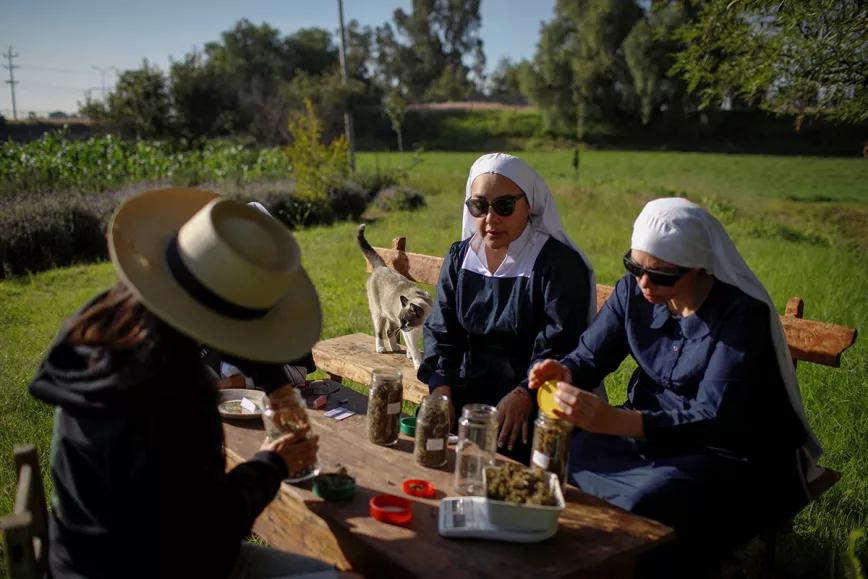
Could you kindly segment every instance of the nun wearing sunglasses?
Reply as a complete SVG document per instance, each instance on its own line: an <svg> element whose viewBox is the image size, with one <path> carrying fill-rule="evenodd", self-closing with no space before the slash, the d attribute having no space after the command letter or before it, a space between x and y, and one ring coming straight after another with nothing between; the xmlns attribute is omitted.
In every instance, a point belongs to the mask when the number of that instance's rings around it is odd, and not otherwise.
<svg viewBox="0 0 868 579"><path fill-rule="evenodd" d="M737 546L773 520L793 514L807 503L806 482L817 475L821 448L805 417L795 373L777 311L766 290L741 257L720 223L700 206L678 197L648 202L634 223L630 249L622 259L626 272L574 350L560 360L541 361L530 373L530 388L539 388L545 380L558 380L556 413L581 429L575 432L570 451L569 482L615 505L673 526L681 538L673 547L657 553L666 566L666 575L696 576L698 564ZM627 403L614 407L588 391L617 368L628 355L638 364L628 384Z"/></svg>
<svg viewBox="0 0 868 579"><path fill-rule="evenodd" d="M550 191L540 176L520 158L501 153L483 155L472 165L466 185L461 241L453 244L442 266L434 307L424 326L424 358L418 372L419 379L429 385L430 393L448 396L453 413L469 403L489 404L498 408L500 451L526 463L529 459L535 403L527 387L527 372L536 361L566 355L574 346L594 312L595 286L593 271L587 259L564 231Z"/></svg>

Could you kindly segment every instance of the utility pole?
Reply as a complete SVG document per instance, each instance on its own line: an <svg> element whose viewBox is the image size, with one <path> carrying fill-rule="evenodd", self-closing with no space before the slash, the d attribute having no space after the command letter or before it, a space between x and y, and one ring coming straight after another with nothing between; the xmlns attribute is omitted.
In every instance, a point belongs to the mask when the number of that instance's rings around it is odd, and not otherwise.
<svg viewBox="0 0 868 579"><path fill-rule="evenodd" d="M342 82L345 88L348 82L348 77L346 57L346 39L344 23L342 0L338 0L338 5L340 32L340 46L339 55L341 68ZM345 130L350 152L350 165L351 171L355 172L355 158L354 135L354 130L352 113L347 109L344 114Z"/></svg>
<svg viewBox="0 0 868 579"><path fill-rule="evenodd" d="M114 66L100 67L93 65L92 64L91 68L99 72L101 77L101 87L103 104L106 105L107 103L107 93L106 89L105 76L106 72L112 70L116 70Z"/></svg>
<svg viewBox="0 0 868 579"><path fill-rule="evenodd" d="M15 92L15 86L19 81L14 81L14 69L20 67L12 64L12 59L18 57L19 55L13 51L13 47L9 46L8 52L3 54L3 57L8 60L8 65L1 65L9 70L9 80L5 81L6 83L10 85L12 102L13 116L13 120L17 120L17 112Z"/></svg>

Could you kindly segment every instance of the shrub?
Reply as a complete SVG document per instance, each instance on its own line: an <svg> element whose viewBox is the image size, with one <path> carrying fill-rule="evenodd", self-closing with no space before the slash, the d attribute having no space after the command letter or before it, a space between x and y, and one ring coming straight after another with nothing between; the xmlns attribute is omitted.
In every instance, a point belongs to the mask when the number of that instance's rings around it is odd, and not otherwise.
<svg viewBox="0 0 868 579"><path fill-rule="evenodd" d="M336 138L327 145L322 143L322 125L314 110L310 99L305 99L305 113L296 113L289 119L289 129L293 142L287 149L287 156L292 167L292 173L295 179L295 192L298 197L312 201L318 201L328 196L329 192L349 174L348 144L343 137Z"/></svg>
<svg viewBox="0 0 868 579"><path fill-rule="evenodd" d="M73 196L64 198L57 196L39 195L25 198L5 199L0 206L0 277L4 277L38 271L77 262L103 259L108 255L104 234L106 224L119 199L116 195L109 194L98 196Z"/></svg>
<svg viewBox="0 0 868 579"><path fill-rule="evenodd" d="M419 191L411 187L398 185L381 190L376 196L374 202L374 206L384 211L415 210L424 207L426 203L424 195Z"/></svg>

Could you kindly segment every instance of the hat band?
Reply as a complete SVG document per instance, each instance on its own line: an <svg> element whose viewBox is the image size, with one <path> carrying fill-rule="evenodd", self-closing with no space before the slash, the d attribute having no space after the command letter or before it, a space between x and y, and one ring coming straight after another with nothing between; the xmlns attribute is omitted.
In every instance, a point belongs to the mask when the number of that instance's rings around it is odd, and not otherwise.
<svg viewBox="0 0 868 579"><path fill-rule="evenodd" d="M198 280L182 260L178 248L178 238L176 233L170 241L166 251L167 262L171 273L175 279L188 294L201 304L215 312L234 319L243 320L249 320L262 318L269 312L270 308L262 309L248 308L228 301L216 294Z"/></svg>

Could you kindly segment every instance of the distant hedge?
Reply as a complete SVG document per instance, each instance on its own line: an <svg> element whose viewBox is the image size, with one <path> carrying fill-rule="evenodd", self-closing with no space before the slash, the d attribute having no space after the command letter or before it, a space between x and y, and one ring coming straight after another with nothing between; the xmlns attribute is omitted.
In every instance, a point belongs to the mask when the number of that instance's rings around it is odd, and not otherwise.
<svg viewBox="0 0 868 579"><path fill-rule="evenodd" d="M107 259L105 235L106 227L115 208L126 198L146 188L168 186L164 184L149 184L125 189L88 194L48 194L10 195L0 197L0 279L72 264ZM302 199L294 196L290 182L256 183L249 187L241 188L229 184L209 184L207 188L244 201L259 200L278 219L292 229L315 224L328 224L341 220L358 220L369 204L375 200L381 187L388 192L395 181L388 175L365 175L360 180L347 180L334 185L323 195L315 199ZM406 187L399 187L392 203L377 204L383 210L414 209L425 205L423 194Z"/></svg>

